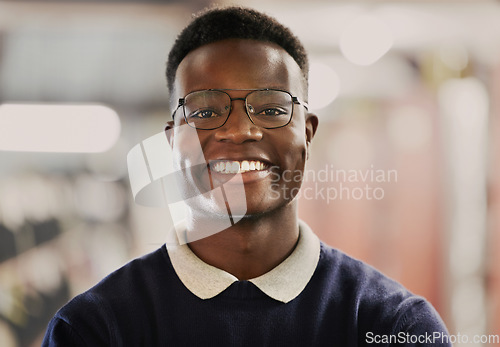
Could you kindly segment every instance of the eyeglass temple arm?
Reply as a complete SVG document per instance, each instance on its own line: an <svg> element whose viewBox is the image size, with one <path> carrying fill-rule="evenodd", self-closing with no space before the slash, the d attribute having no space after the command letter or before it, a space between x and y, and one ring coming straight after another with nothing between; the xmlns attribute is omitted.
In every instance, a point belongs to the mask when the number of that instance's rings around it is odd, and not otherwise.
<svg viewBox="0 0 500 347"><path fill-rule="evenodd" d="M292 96L292 102L296 104L298 104L304 106L307 111L309 110L308 108L308 106L309 108L308 103L301 101L298 97Z"/></svg>
<svg viewBox="0 0 500 347"><path fill-rule="evenodd" d="M172 114L172 118L173 120L175 116L178 109L185 104L185 98L180 98L178 101L178 105L174 112Z"/></svg>

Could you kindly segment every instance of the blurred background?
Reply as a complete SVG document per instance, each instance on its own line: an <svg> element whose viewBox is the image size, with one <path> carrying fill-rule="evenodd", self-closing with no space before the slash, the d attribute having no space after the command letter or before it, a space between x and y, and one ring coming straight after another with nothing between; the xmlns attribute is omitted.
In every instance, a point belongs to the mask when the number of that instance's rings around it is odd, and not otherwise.
<svg viewBox="0 0 500 347"><path fill-rule="evenodd" d="M321 121L314 141L300 204L300 215L326 243L364 260L432 302L453 334L483 335L483 342L455 343L459 346L493 346L487 335L500 335L500 5L499 1L345 1L251 0L216 3L246 5L273 15L299 36L309 52L311 64L310 105ZM39 346L48 321L64 303L134 257L150 252L163 244L172 221L168 211L135 205L130 191L126 160L128 151L139 142L161 131L170 114L164 72L166 56L176 36L196 11L210 5L213 1L0 1L0 346Z"/></svg>

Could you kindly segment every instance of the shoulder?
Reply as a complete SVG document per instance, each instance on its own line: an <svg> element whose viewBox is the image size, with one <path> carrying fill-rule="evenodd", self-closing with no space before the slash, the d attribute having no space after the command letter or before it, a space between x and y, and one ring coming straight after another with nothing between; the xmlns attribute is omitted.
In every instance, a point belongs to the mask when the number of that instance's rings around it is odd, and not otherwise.
<svg viewBox="0 0 500 347"><path fill-rule="evenodd" d="M323 289L328 291L328 297L340 311L344 311L346 315L354 314L359 329L374 333L397 334L401 332L416 334L437 332L447 334L446 328L438 313L426 299L411 292L402 285L364 262L351 257L340 251L330 247L322 243L320 259L317 269L318 280L322 283Z"/></svg>
<svg viewBox="0 0 500 347"><path fill-rule="evenodd" d="M358 298L372 302L392 300L399 301L403 300L408 297L413 296L409 291L400 284L382 273L373 267L340 251L322 243L321 248L320 258L317 269L318 275L328 280L334 289L344 291L347 287L352 289L362 297Z"/></svg>
<svg viewBox="0 0 500 347"><path fill-rule="evenodd" d="M62 340L63 344L71 341L71 345L78 345L77 340L86 345L116 345L123 337L117 334L118 326L134 326L133 322L128 320L138 320L148 315L148 301L152 300L168 287L167 281L172 278L168 273L171 265L164 245L157 250L140 258L134 259L109 275L87 291L75 297L59 310L49 324L45 338L52 345L54 339Z"/></svg>
<svg viewBox="0 0 500 347"><path fill-rule="evenodd" d="M153 252L133 260L111 273L90 289L76 297L67 304L68 308L87 302L103 305L104 301L112 305L113 302L136 299L132 301L127 301L127 305L133 305L138 297L143 297L144 291L151 291L156 289L162 285L166 285L168 281L173 278L168 274L173 271L165 245Z"/></svg>
<svg viewBox="0 0 500 347"><path fill-rule="evenodd" d="M167 271L170 261L164 244L163 246L153 252L131 261L107 276L90 290L97 293L102 293L110 289L116 289L117 284L127 287L136 285L163 277L161 275Z"/></svg>

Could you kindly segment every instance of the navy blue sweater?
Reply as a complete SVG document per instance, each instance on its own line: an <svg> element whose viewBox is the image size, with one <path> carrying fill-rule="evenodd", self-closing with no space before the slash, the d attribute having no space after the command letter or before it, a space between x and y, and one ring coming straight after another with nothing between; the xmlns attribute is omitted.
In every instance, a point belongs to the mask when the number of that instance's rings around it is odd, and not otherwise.
<svg viewBox="0 0 500 347"><path fill-rule="evenodd" d="M412 294L400 285L364 263L351 258L339 251L322 244L319 262L313 277L300 295L286 304L270 298L249 281L236 282L214 298L203 300L191 293L183 284L174 271L165 246L152 253L133 261L111 274L90 290L74 298L56 314L50 323L42 346L276 346L416 346L452 346L443 342L442 334L446 334L446 329L440 317L429 303L422 298Z"/></svg>

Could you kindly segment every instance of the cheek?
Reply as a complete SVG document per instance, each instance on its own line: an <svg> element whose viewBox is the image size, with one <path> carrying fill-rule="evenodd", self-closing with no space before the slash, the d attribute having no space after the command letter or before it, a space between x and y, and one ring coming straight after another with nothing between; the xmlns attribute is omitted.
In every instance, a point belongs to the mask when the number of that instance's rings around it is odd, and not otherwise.
<svg viewBox="0 0 500 347"><path fill-rule="evenodd" d="M201 143L202 139L200 139L195 129L184 125L176 129L178 129L175 135L173 147L174 163L179 168L188 168L197 165L206 163L204 159Z"/></svg>
<svg viewBox="0 0 500 347"><path fill-rule="evenodd" d="M306 143L305 130L299 126L290 127L290 131L285 137L286 140L283 146L285 150L287 164L295 166L295 169L303 169L307 156L307 147Z"/></svg>
<svg viewBox="0 0 500 347"><path fill-rule="evenodd" d="M176 175L176 181L181 192L184 200L199 194L204 193L210 190L211 186L205 159L202 149L202 144L199 142L204 140L198 136L196 130L188 126L175 134L173 145L173 168Z"/></svg>

